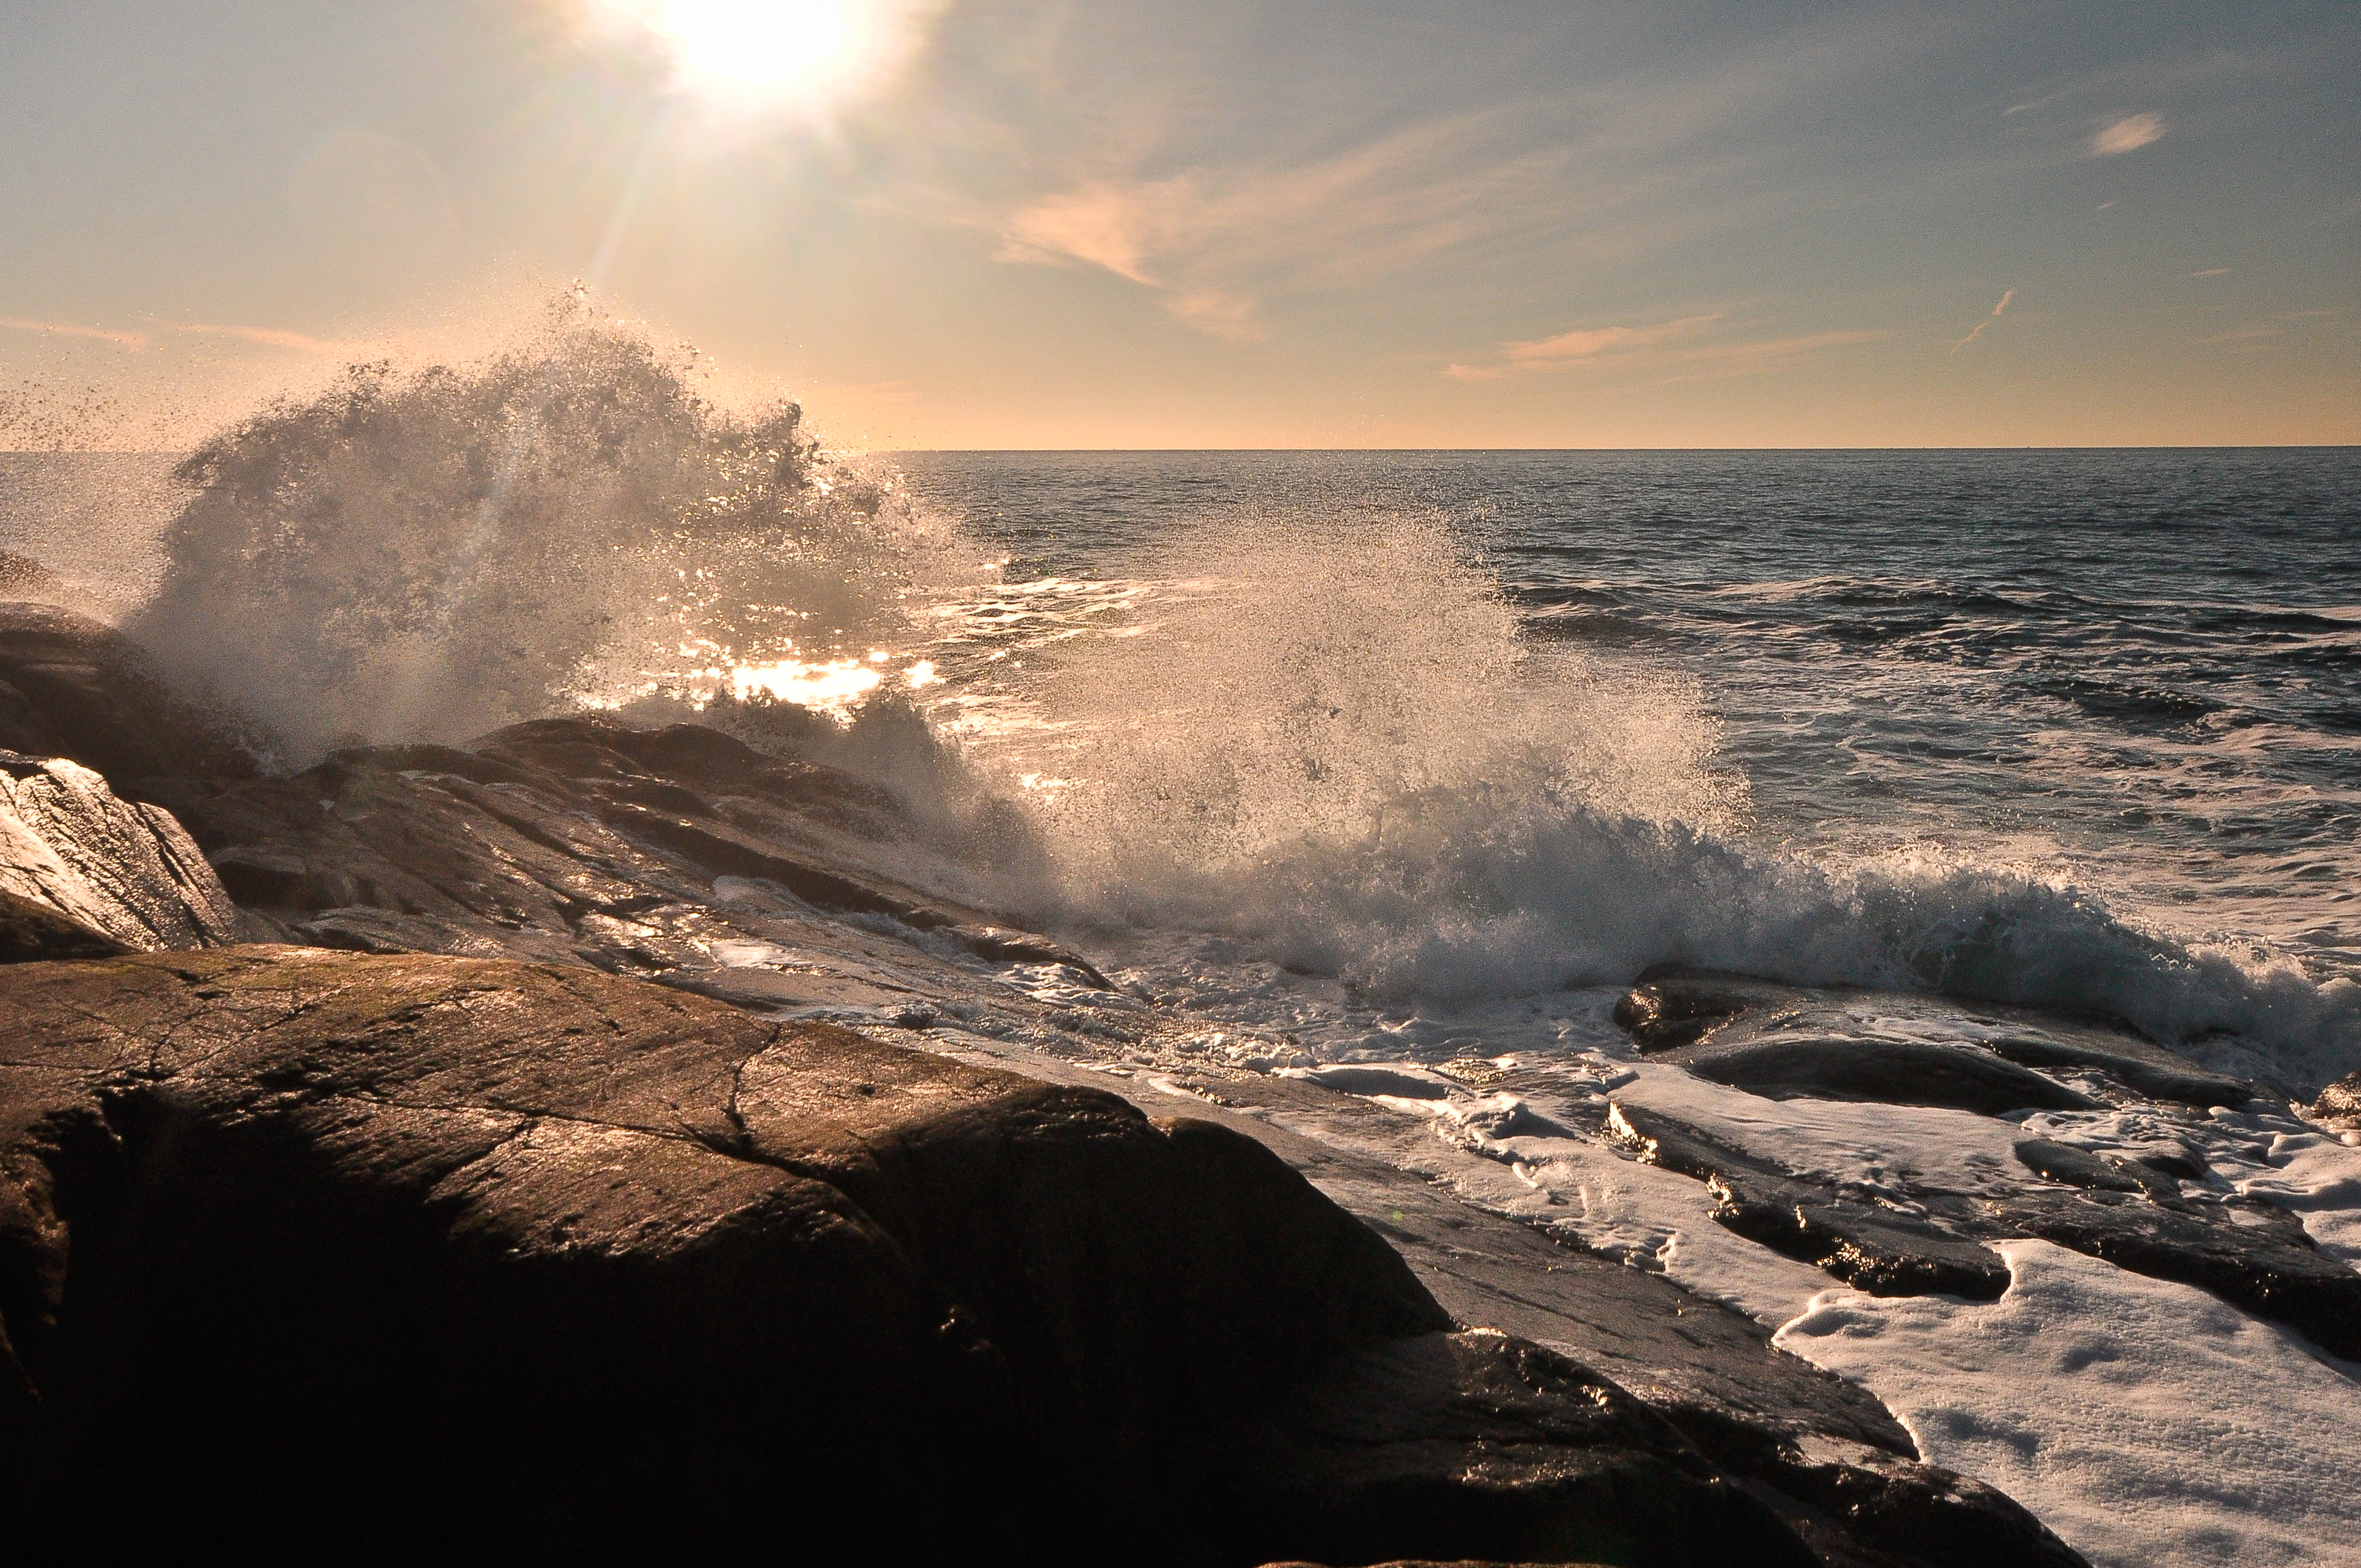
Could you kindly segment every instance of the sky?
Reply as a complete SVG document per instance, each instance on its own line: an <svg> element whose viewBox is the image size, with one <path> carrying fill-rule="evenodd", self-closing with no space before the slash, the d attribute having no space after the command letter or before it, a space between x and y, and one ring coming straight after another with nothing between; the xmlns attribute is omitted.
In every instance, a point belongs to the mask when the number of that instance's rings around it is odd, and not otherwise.
<svg viewBox="0 0 2361 1568"><path fill-rule="evenodd" d="M0 26L0 444L179 446L270 394L318 385L352 360L480 355L579 281L604 308L688 346L723 400L799 399L831 445L869 448L1856 446L2353 444L2361 423L2361 5L2336 4L1593 5L1500 0L89 0L68 7L16 1Z"/></svg>

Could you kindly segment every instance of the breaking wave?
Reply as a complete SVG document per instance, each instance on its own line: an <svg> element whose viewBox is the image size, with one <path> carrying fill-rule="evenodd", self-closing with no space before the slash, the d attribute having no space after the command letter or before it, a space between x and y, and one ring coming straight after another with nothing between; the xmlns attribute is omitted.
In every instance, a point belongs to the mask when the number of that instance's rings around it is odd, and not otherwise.
<svg viewBox="0 0 2361 1568"><path fill-rule="evenodd" d="M1691 683L1636 661L1607 662L1562 642L1526 637L1487 572L1440 527L1407 521L1330 525L1293 516L1224 526L1170 554L1157 598L1118 634L1080 637L1035 655L1044 726L1025 755L1070 897L1099 919L1230 932L1283 965L1348 977L1380 997L1470 998L1625 982L1653 965L1676 961L1805 984L1850 984L2107 1014L2213 1064L2295 1088L2314 1087L2361 1061L2361 987L2341 978L2321 985L2283 956L2180 940L2115 914L2100 897L2031 867L1986 864L1930 846L1866 858L1785 851L1750 838L1745 784L1716 764L1716 728Z"/></svg>
<svg viewBox="0 0 2361 1568"><path fill-rule="evenodd" d="M644 337L568 302L514 347L471 367L357 364L323 394L278 401L198 447L175 475L193 494L168 528L161 590L126 626L179 672L257 717L281 758L295 762L349 740L457 740L565 706L610 706L656 696L706 701L742 670L847 671L900 627L904 598L947 543L885 484L824 457L793 402L736 414L698 396L690 359L664 355Z"/></svg>
<svg viewBox="0 0 2361 1568"><path fill-rule="evenodd" d="M203 444L177 470L190 496L166 533L162 587L126 625L177 672L255 716L279 762L292 766L350 740L463 740L513 720L588 706L664 718L697 711L766 745L829 746L973 831L975 885L1042 916L1224 934L1282 963L1346 977L1377 996L1521 994L1627 981L1654 963L1695 963L1801 983L1898 987L2109 1014L2213 1063L2303 1088L2361 1061L2361 986L2313 981L2290 959L2175 938L2033 867L1988 864L1931 847L1866 859L1785 850L1750 833L1746 782L1717 759L1717 726L1692 681L1613 648L1533 635L1459 534L1421 515L1331 517L1301 493L1166 541L1137 577L1070 624L1038 625L1022 657L972 626L983 548L882 469L826 455L793 403L738 413L700 397L691 363L571 302L506 351L470 367L359 365L322 395L276 402ZM863 714L852 727L762 723L774 697Z"/></svg>

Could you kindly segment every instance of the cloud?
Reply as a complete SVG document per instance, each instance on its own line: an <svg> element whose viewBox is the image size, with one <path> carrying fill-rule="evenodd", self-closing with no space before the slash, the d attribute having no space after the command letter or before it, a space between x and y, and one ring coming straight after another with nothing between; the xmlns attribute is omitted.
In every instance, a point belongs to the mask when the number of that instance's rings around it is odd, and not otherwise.
<svg viewBox="0 0 2361 1568"><path fill-rule="evenodd" d="M107 342L132 351L145 350L159 335L228 338L265 346L301 353L332 356L351 355L368 346L360 342L324 339L288 329L146 318L151 330L111 329L26 318L0 317L0 329L41 333Z"/></svg>
<svg viewBox="0 0 2361 1568"><path fill-rule="evenodd" d="M2192 279L2211 278L2230 275L2233 269L2225 267L2218 267L2195 271L2189 275Z"/></svg>
<svg viewBox="0 0 2361 1568"><path fill-rule="evenodd" d="M2091 148L2092 156L2117 156L2146 147L2160 139L2166 133L2166 125L2161 115L2154 113L2141 113L2114 121L2099 131L2093 138Z"/></svg>
<svg viewBox="0 0 2361 1568"><path fill-rule="evenodd" d="M1515 375L1562 372L1596 366L1671 372L1659 379L1675 381L1752 373L1805 356L1892 337L1888 330L1844 329L1775 338L1700 343L1727 315L1719 312L1684 317L1642 326L1620 325L1576 329L1543 338L1501 343L1501 359L1489 363L1447 365L1442 374L1463 382L1492 381Z"/></svg>
<svg viewBox="0 0 2361 1568"><path fill-rule="evenodd" d="M2011 287L2004 290L2003 295L1988 315L1977 323L1969 333L1951 346L1950 353L1955 355L1978 339L1993 323L2000 319L2014 300L2015 289Z"/></svg>
<svg viewBox="0 0 2361 1568"><path fill-rule="evenodd" d="M41 333L109 342L126 349L137 351L145 348L148 341L147 334L134 331L114 330L26 318L0 317L0 329Z"/></svg>
<svg viewBox="0 0 2361 1568"><path fill-rule="evenodd" d="M1257 313L1272 293L1367 285L1446 252L1545 219L1552 198L1563 194L1573 153L1562 148L1499 156L1489 146L1503 128L1479 115L1423 125L1329 158L1290 165L1194 170L1159 179L1094 178L1026 203L994 223L1000 241L994 258L1005 263L1095 267L1156 292L1169 313L1188 326L1234 342L1268 336Z"/></svg>
<svg viewBox="0 0 2361 1568"><path fill-rule="evenodd" d="M324 339L285 329L218 323L166 322L158 323L170 331L194 336L224 337L300 353L335 356L356 353L367 346L359 342Z"/></svg>
<svg viewBox="0 0 2361 1568"><path fill-rule="evenodd" d="M1502 344L1502 349L1510 364L1521 368L1555 369L1611 353L1632 350L1698 332L1721 319L1719 313L1682 318L1645 327L1617 326L1573 330L1543 339Z"/></svg>

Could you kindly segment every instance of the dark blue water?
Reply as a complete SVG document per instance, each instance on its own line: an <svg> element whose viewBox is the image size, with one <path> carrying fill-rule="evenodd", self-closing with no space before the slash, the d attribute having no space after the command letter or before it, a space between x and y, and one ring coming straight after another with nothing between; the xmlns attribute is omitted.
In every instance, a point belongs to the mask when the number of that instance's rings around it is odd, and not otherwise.
<svg viewBox="0 0 2361 1568"><path fill-rule="evenodd" d="M913 491L1011 554L1010 578L1133 576L1170 540L1211 522L1289 529L1309 514L1345 520L1409 516L1444 520L1521 614L1527 638L1582 646L1610 669L1671 670L1696 679L1720 729L1720 758L1751 786L1752 836L1775 844L1872 851L1926 845L2062 873L2179 934L2261 941L2326 975L2361 973L2361 452L2336 449L2137 452L1508 454L923 454L898 458Z"/></svg>

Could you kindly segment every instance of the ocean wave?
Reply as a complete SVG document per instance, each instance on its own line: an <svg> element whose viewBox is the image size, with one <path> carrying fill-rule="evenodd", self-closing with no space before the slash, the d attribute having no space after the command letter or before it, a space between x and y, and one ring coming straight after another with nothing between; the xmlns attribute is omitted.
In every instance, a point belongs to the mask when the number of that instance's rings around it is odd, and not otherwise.
<svg viewBox="0 0 2361 1568"><path fill-rule="evenodd" d="M326 394L274 404L203 445L178 471L190 498L166 533L163 587L128 626L181 674L258 715L291 766L346 740L465 740L509 721L588 705L658 718L698 712L763 740L762 691L833 692L868 721L774 743L807 746L822 732L848 763L895 780L1010 903L1077 917L1238 935L1264 954L1393 996L1519 994L1623 981L1671 960L1806 983L1894 986L2110 1014L2209 1061L2301 1087L2349 1069L2361 1056L2361 988L2313 981L2290 959L2167 933L2052 872L1926 846L1872 856L1785 850L1753 835L1750 795L1696 678L1657 657L1626 589L1508 594L1462 536L1426 514L1322 513L1317 494L1290 492L1166 540L1136 579L1006 581L978 566L994 553L911 498L890 471L823 455L793 404L738 414L705 401L688 367L632 332L570 309L502 354L469 367L358 366ZM2060 602L1821 576L1705 596L1893 608L1892 623L2059 611ZM1077 517L1146 540L1129 508L1158 485L1123 470L1069 497ZM2103 685L2051 674L2069 702L2179 720L2191 716L2163 685ZM1533 609L1562 610L1575 636L1535 636ZM2274 633L2335 639L2345 631L2273 622Z"/></svg>
<svg viewBox="0 0 2361 1568"><path fill-rule="evenodd" d="M1465 999L1628 981L1656 963L1683 962L1798 983L1906 989L2109 1014L2210 1063L2301 1090L2361 1065L2361 986L2314 981L2290 958L2153 929L2056 872L1920 846L1869 857L1790 851L1749 837L1746 784L1718 762L1718 731L1694 685L1671 670L1521 637L1516 614L1444 530L1413 523L1318 524L1297 519L1215 531L1180 548L1164 571L1198 585L1117 638L1076 640L1041 671L1036 691L1057 750L1026 753L1051 850L1074 909L1101 919L1235 934L1275 962L1344 977L1376 995Z"/></svg>
<svg viewBox="0 0 2361 1568"><path fill-rule="evenodd" d="M934 575L950 543L884 480L825 457L793 402L736 414L700 396L692 362L566 298L511 347L472 366L358 364L323 394L278 401L202 444L175 472L191 496L167 530L161 589L126 625L175 671L260 719L277 753L292 763L351 740L457 740L562 707L606 706L665 691L707 698L741 670L864 660L877 636L900 630L911 583Z"/></svg>

